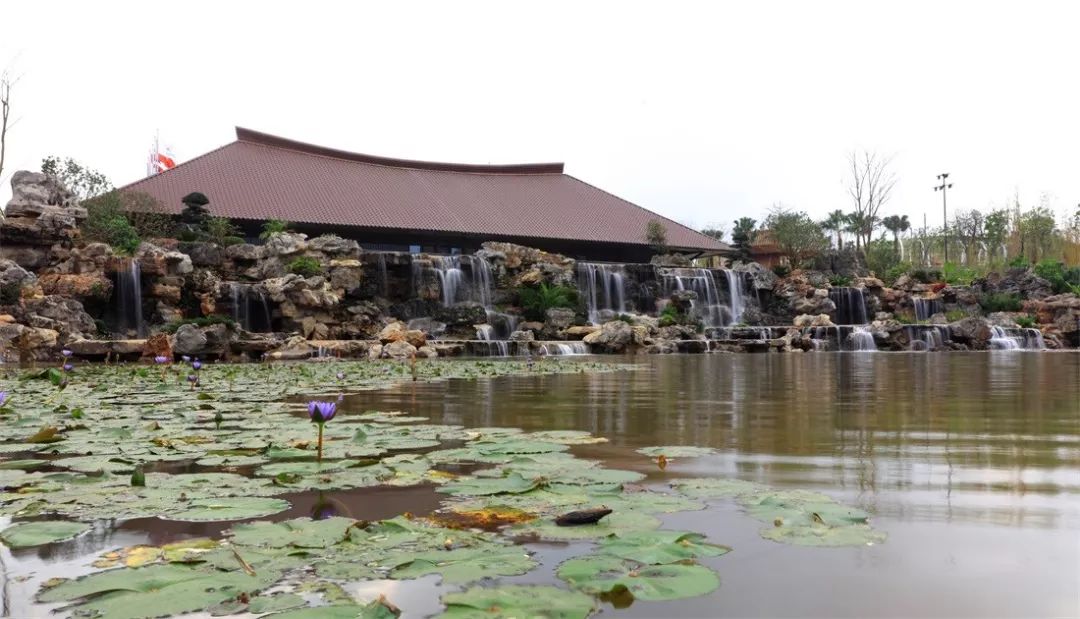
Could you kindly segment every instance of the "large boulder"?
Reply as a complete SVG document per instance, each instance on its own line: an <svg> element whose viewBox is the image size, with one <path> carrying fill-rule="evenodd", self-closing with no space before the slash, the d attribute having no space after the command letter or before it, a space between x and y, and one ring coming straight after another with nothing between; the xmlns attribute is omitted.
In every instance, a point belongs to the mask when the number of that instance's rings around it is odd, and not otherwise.
<svg viewBox="0 0 1080 619"><path fill-rule="evenodd" d="M406 340L406 334L409 330L407 325L400 321L393 321L382 328L377 335L377 339L383 344L388 344L394 342Z"/></svg>
<svg viewBox="0 0 1080 619"><path fill-rule="evenodd" d="M226 256L226 252L224 248L216 243L200 242L195 242L182 245L182 249L190 257L190 261L193 266L198 267L221 268Z"/></svg>
<svg viewBox="0 0 1080 619"><path fill-rule="evenodd" d="M584 336L583 341L591 346L593 351L612 353L623 353L633 340L633 331L629 323L619 320L604 323L599 330Z"/></svg>
<svg viewBox="0 0 1080 619"><path fill-rule="evenodd" d="M206 334L196 326L192 324L183 324L177 330L173 338L173 349L176 354L187 355L194 355L201 354L206 350L208 341Z"/></svg>
<svg viewBox="0 0 1080 619"><path fill-rule="evenodd" d="M358 242L330 234L324 234L307 242L307 251L312 252L317 252L329 256L341 256L346 255L355 257L359 255L360 249Z"/></svg>
<svg viewBox="0 0 1080 619"><path fill-rule="evenodd" d="M112 281L101 272L73 274L44 274L38 279L42 292L46 295L59 295L84 299L108 300L111 296L113 287Z"/></svg>
<svg viewBox="0 0 1080 619"><path fill-rule="evenodd" d="M54 330L61 334L65 340L75 338L88 337L97 333L97 327L95 321L84 309L82 304L77 299L56 295L25 300L23 309L25 313L23 320L29 326Z"/></svg>
<svg viewBox="0 0 1080 619"><path fill-rule="evenodd" d="M972 288L979 292L1007 294L1018 296L1026 300L1040 300L1054 295L1052 285L1046 280L1036 275L1033 270L1022 267L1015 267L1010 269L1003 274L993 273L972 283Z"/></svg>
<svg viewBox="0 0 1080 619"><path fill-rule="evenodd" d="M268 255L283 256L291 256L307 249L308 244L306 240L307 236L301 233L285 232L272 235L264 245L264 250Z"/></svg>
<svg viewBox="0 0 1080 619"><path fill-rule="evenodd" d="M573 309L565 308L549 308L546 312L545 329L558 330L565 329L573 325L576 313Z"/></svg>
<svg viewBox="0 0 1080 619"><path fill-rule="evenodd" d="M383 345L381 353L382 357L388 357L397 360L403 360L416 357L417 352L417 348L405 340L400 340Z"/></svg>
<svg viewBox="0 0 1080 619"><path fill-rule="evenodd" d="M952 323L949 326L952 340L966 345L973 349L980 350L987 349L992 336L991 325L984 317L968 317Z"/></svg>
<svg viewBox="0 0 1080 619"><path fill-rule="evenodd" d="M735 271L748 273L751 277L752 285L756 290L772 290L778 279L774 272L757 262L752 261L736 263L733 267Z"/></svg>
<svg viewBox="0 0 1080 619"><path fill-rule="evenodd" d="M437 320L444 323L449 327L464 326L470 326L476 324L481 324L487 322L487 313L485 308L481 305L477 303L463 303L447 307L439 307L435 312L433 317Z"/></svg>
<svg viewBox="0 0 1080 619"><path fill-rule="evenodd" d="M79 224L87 218L87 211L78 204L77 197L55 178L41 173L26 171L17 171L11 178L12 196L5 208L5 217L0 224L0 232L5 244L50 245L57 243L68 245L77 236Z"/></svg>
<svg viewBox="0 0 1080 619"><path fill-rule="evenodd" d="M224 249L225 256L231 260L243 262L255 262L264 258L266 252L263 246L244 243L230 246Z"/></svg>
<svg viewBox="0 0 1080 619"><path fill-rule="evenodd" d="M12 260L0 259L0 305L17 303L25 286L33 286L36 282L36 276Z"/></svg>
<svg viewBox="0 0 1080 619"><path fill-rule="evenodd" d="M810 294L806 296L795 297L791 299L790 304L791 309L797 314L809 314L813 315L826 314L831 314L836 311L836 305L829 297L828 289L818 288L813 290Z"/></svg>

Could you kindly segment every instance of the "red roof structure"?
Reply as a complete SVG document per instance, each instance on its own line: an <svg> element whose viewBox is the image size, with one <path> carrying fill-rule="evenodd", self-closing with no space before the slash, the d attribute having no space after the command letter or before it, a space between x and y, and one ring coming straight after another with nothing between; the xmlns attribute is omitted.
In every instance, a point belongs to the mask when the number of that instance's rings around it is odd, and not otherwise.
<svg viewBox="0 0 1080 619"><path fill-rule="evenodd" d="M414 232L430 238L470 238L478 240L508 240L544 246L543 241L556 241L558 246L575 243L634 246L646 250L645 228L650 220L660 220L666 227L668 245L675 250L713 253L729 251L725 244L563 173L563 164L477 165L416 161L363 155L312 145L237 127L235 141L122 189L147 193L175 214L182 210L181 197L196 190L208 196L212 214L236 220L261 221L277 219L333 232L363 240L377 240L379 232L401 239Z"/></svg>

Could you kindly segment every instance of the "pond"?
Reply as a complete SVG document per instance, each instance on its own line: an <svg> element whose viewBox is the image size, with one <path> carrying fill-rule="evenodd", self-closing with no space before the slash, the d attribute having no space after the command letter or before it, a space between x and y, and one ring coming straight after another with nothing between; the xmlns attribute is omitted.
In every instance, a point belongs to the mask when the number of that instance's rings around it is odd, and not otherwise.
<svg viewBox="0 0 1080 619"><path fill-rule="evenodd" d="M474 428L519 428L527 432L586 431L609 442L570 445L572 455L645 476L633 486L667 491L673 479L741 479L781 491L816 491L869 513L877 539L838 547L810 547L764 539L761 522L736 501L708 499L706 509L657 514L664 528L697 532L732 551L696 560L719 575L720 586L705 595L661 602L607 595L599 605L605 615L625 617L786 616L1071 616L1080 612L1080 550L1076 542L1080 515L1080 353L984 353L918 354L824 353L809 355L689 355L624 359L633 369L452 378L435 382L409 381L345 396L336 422L369 410L396 411L427 418L425 423ZM135 544L161 544L198 537L218 537L233 524L142 518L96 520L91 531L73 540L25 550L1 549L5 563L4 610L14 616L36 616L48 611L32 599L46 578L87 574L103 552ZM338 516L369 520L433 513L448 497L426 484L402 487L370 487L278 494L290 507L268 518L277 521L329 511ZM413 580L378 580L344 587L348 593L365 601L383 593L410 618L439 613L441 594L462 589L429 575ZM562 561L591 553L591 541L558 542L527 540L538 566L525 574L500 578L498 583L567 586L554 572ZM710 447L694 457L670 457L664 468L635 450L654 445ZM469 474L478 467L466 464L441 467L451 474ZM540 361L572 369L574 359Z"/></svg>

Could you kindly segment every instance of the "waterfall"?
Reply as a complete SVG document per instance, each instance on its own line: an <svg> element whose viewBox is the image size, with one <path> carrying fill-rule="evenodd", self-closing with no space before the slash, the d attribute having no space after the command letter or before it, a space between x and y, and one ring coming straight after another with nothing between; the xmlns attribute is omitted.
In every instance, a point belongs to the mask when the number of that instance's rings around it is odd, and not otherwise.
<svg viewBox="0 0 1080 619"><path fill-rule="evenodd" d="M133 331L141 338L146 336L146 329L142 314L141 271L138 261L134 259L124 259L123 264L123 270L117 272L117 299L119 307L117 313L120 318L120 326L123 331Z"/></svg>
<svg viewBox="0 0 1080 619"><path fill-rule="evenodd" d="M245 330L252 332L272 332L272 322L269 307L264 292L250 285L233 282L229 284L232 309L233 320Z"/></svg>
<svg viewBox="0 0 1080 619"><path fill-rule="evenodd" d="M384 297L388 294L388 277L386 259L384 252L378 252L376 255L376 268L378 277L379 289L380 295Z"/></svg>
<svg viewBox="0 0 1080 619"><path fill-rule="evenodd" d="M729 269L723 269L728 286L730 303L730 324L737 324L741 319L746 307L747 278L739 272Z"/></svg>
<svg viewBox="0 0 1080 619"><path fill-rule="evenodd" d="M583 355L588 354L588 347L584 342L576 341L575 342L557 343L553 342L544 344L544 350L546 354L556 356L562 356Z"/></svg>
<svg viewBox="0 0 1080 619"><path fill-rule="evenodd" d="M442 304L448 307L454 305L458 300L458 292L464 280L464 274L461 268L460 256L454 255L452 256L436 256L432 258L433 266L439 279L442 296Z"/></svg>
<svg viewBox="0 0 1080 619"><path fill-rule="evenodd" d="M861 288L845 287L834 287L829 290L829 297L836 306L836 323L842 325L860 325L868 323L864 292Z"/></svg>
<svg viewBox="0 0 1080 619"><path fill-rule="evenodd" d="M1041 333L1038 329L1031 328L1017 329L1008 329L998 326L991 326L990 348L996 350L1045 350L1045 342Z"/></svg>
<svg viewBox="0 0 1080 619"><path fill-rule="evenodd" d="M852 351L876 351L877 347L869 327L863 326L854 326L848 337Z"/></svg>
<svg viewBox="0 0 1080 619"><path fill-rule="evenodd" d="M486 308L491 308L493 296L493 281L490 264L485 259L475 256L467 256L471 269L473 284L476 300Z"/></svg>
<svg viewBox="0 0 1080 619"><path fill-rule="evenodd" d="M942 304L939 298L926 298L914 297L912 300L914 308L916 320L921 321L929 320L935 314L943 312Z"/></svg>
<svg viewBox="0 0 1080 619"><path fill-rule="evenodd" d="M584 292L588 313L588 319L593 325L601 323L601 311L608 311L617 315L626 311L624 274L622 265L612 265L582 262L578 262L578 290Z"/></svg>

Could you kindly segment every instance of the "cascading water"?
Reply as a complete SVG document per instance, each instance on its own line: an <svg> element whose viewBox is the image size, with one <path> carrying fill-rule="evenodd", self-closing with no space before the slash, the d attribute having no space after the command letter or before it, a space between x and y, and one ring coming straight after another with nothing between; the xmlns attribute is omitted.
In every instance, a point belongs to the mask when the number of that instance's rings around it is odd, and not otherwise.
<svg viewBox="0 0 1080 619"><path fill-rule="evenodd" d="M877 347L873 335L868 327L864 326L854 326L848 337L850 345L850 350L855 351L876 351Z"/></svg>
<svg viewBox="0 0 1080 619"><path fill-rule="evenodd" d="M912 299L916 320L921 321L929 320L935 314L943 312L943 307L940 299L935 297L933 298L925 298L915 297Z"/></svg>
<svg viewBox="0 0 1080 619"><path fill-rule="evenodd" d="M868 323L864 292L861 288L847 287L834 287L829 290L829 296L836 306L836 323L843 325L862 325Z"/></svg>
<svg viewBox="0 0 1080 619"><path fill-rule="evenodd" d="M583 355L588 354L588 346L583 342L577 342L555 343L553 342L544 344L544 350L546 354L556 356L564 356Z"/></svg>
<svg viewBox="0 0 1080 619"><path fill-rule="evenodd" d="M746 301L749 291L747 279L742 273L729 269L722 269L728 292L728 299L726 304L721 296L714 270L702 268L672 270L663 274L665 293L670 296L672 292L679 290L690 290L696 293L697 299L691 302L692 314L699 318L706 328L713 328L729 326L739 323L746 309Z"/></svg>
<svg viewBox="0 0 1080 619"><path fill-rule="evenodd" d="M123 270L117 272L117 298L118 306L116 314L120 320L120 328L125 331L134 331L138 337L146 337L146 329L142 314L141 271L138 261L133 259L124 259L123 264Z"/></svg>
<svg viewBox="0 0 1080 619"><path fill-rule="evenodd" d="M386 297L389 291L387 266L385 254L379 251L376 255L376 267L378 279L380 295Z"/></svg>
<svg viewBox="0 0 1080 619"><path fill-rule="evenodd" d="M464 273L461 268L460 256L436 256L432 258L433 267L440 283L442 305L449 307L458 302L458 294L464 280Z"/></svg>
<svg viewBox="0 0 1080 619"><path fill-rule="evenodd" d="M740 321L746 308L747 286L747 278L742 273L729 269L724 269L723 272L727 281L730 301L730 324L735 324Z"/></svg>
<svg viewBox="0 0 1080 619"><path fill-rule="evenodd" d="M996 350L1045 350L1045 342L1041 333L1038 329L1031 328L1017 329L1008 329L998 326L991 326L991 337L989 341L990 348Z"/></svg>
<svg viewBox="0 0 1080 619"><path fill-rule="evenodd" d="M588 320L593 324L600 324L602 310L617 314L626 312L625 278L622 265L612 265L583 262L578 262L578 289L584 293L588 312Z"/></svg>
<svg viewBox="0 0 1080 619"><path fill-rule="evenodd" d="M229 284L233 315L233 320L244 329L251 332L268 332L272 330L272 323L270 311L265 295L262 291L249 285L234 282Z"/></svg>

